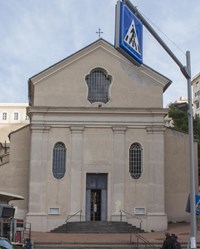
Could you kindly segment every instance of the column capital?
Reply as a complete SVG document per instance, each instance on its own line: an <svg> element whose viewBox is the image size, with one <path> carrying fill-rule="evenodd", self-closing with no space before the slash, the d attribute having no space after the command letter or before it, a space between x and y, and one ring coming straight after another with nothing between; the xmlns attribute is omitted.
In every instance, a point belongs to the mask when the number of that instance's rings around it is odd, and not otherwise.
<svg viewBox="0 0 200 249"><path fill-rule="evenodd" d="M127 127L123 126L116 126L112 127L113 132L119 134L124 134L127 129Z"/></svg>
<svg viewBox="0 0 200 249"><path fill-rule="evenodd" d="M32 125L31 124L30 128L32 132L33 134L33 132L36 133L48 133L51 128L50 126L36 125L38 126Z"/></svg>
<svg viewBox="0 0 200 249"><path fill-rule="evenodd" d="M71 126L70 129L72 133L82 133L84 129L84 126Z"/></svg>

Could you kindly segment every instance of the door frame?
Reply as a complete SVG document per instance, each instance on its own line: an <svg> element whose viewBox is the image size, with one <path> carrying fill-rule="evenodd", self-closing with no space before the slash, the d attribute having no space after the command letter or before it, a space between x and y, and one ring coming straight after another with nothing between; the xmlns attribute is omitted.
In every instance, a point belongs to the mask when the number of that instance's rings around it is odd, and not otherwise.
<svg viewBox="0 0 200 249"><path fill-rule="evenodd" d="M100 209L101 211L100 220L103 221L107 221L107 202L108 204L107 195L108 178L108 174L106 173L86 173L86 206L85 213L86 221L91 221L91 209L92 211L91 202L91 191L94 190L101 190L101 205Z"/></svg>

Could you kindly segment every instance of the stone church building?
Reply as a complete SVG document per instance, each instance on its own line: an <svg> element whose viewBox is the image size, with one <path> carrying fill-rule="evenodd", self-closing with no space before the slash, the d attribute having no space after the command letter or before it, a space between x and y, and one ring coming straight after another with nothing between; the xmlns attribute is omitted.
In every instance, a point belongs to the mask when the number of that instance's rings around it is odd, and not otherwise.
<svg viewBox="0 0 200 249"><path fill-rule="evenodd" d="M163 108L163 93L171 83L169 79L145 65L138 67L127 59L110 44L101 38L95 42L41 72L29 79L29 100L28 115L31 123L9 134L10 140L10 160L9 165L0 168L1 180L0 189L24 196L24 201L13 201L16 211L16 216L24 218L31 223L33 231L48 231L63 224L69 216L73 216L69 221L91 221L118 221L122 219L137 226L141 221L142 227L145 231L161 231L167 229L168 222L189 221L189 214L185 212L186 203L190 189L189 176L188 135L165 127L164 117L167 113L167 109ZM197 152L195 143L195 157Z"/></svg>

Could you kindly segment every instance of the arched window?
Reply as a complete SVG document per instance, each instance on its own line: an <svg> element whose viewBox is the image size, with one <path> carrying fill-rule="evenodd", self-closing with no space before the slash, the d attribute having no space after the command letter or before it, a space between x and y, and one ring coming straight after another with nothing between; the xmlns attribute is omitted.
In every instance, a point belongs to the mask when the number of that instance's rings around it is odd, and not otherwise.
<svg viewBox="0 0 200 249"><path fill-rule="evenodd" d="M53 151L53 158L52 169L53 175L56 179L60 179L64 177L66 169L66 149L65 144L61 142L57 142L54 146Z"/></svg>
<svg viewBox="0 0 200 249"><path fill-rule="evenodd" d="M143 153L141 145L138 143L134 143L130 146L129 153L129 172L133 179L139 179L141 177L142 171L142 165Z"/></svg>
<svg viewBox="0 0 200 249"><path fill-rule="evenodd" d="M90 101L90 103L98 102L107 103L109 100L109 87L111 83L112 77L109 75L107 73L104 69L100 68L95 68L87 75L85 79L87 83L88 87L88 101Z"/></svg>

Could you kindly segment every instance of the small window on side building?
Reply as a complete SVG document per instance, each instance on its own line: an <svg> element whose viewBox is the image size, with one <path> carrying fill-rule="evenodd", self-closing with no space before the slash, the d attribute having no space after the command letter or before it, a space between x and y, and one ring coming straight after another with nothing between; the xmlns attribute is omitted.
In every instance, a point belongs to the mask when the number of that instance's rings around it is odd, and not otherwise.
<svg viewBox="0 0 200 249"><path fill-rule="evenodd" d="M19 114L20 113L16 112L14 114L14 120L18 120L19 118Z"/></svg>
<svg viewBox="0 0 200 249"><path fill-rule="evenodd" d="M2 114L2 120L7 120L7 114L8 113L4 112Z"/></svg>

